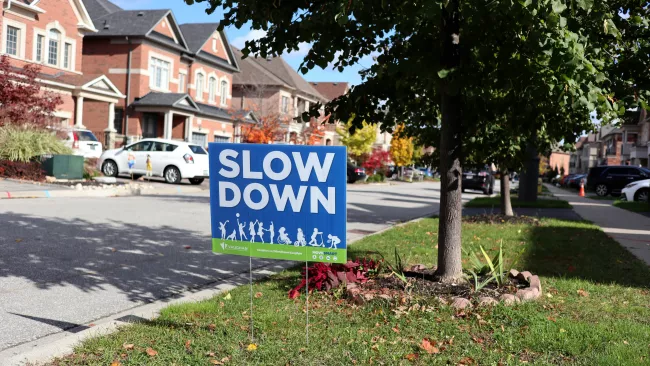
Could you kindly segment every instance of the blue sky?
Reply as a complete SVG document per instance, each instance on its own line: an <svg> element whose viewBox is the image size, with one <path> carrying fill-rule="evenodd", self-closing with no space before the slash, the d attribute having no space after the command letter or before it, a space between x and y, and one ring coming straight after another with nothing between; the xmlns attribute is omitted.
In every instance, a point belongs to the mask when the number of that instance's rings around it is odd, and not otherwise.
<svg viewBox="0 0 650 366"><path fill-rule="evenodd" d="M122 8L129 10L150 9L171 9L179 23L193 23L216 22L220 20L222 12L218 10L214 14L208 15L205 13L206 3L201 3L190 6L186 5L183 0L110 0ZM327 81L348 82L354 85L359 84L361 80L358 71L366 67L370 67L373 61L371 57L363 57L358 64L347 68L342 73L329 67L325 70L316 67L305 75L301 75L308 81ZM238 47L242 47L244 43L247 39L252 39L259 38L262 31L256 31L246 27L240 29L232 28L226 28L226 33L231 43ZM297 70L304 56L309 49L309 44L302 44L299 51L283 55L284 59L295 69Z"/></svg>

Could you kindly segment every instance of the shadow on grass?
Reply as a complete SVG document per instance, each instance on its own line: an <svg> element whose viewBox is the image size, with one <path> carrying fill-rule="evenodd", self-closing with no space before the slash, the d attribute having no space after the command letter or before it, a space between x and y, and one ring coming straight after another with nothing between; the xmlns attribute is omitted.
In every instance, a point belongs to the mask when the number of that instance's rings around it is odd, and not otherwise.
<svg viewBox="0 0 650 366"><path fill-rule="evenodd" d="M578 226L574 223L556 220L557 225L544 225L534 227L530 235L532 242L520 260L523 268L539 275L574 279L580 279L602 284L610 284L614 283L626 286L646 288L650 286L650 268L612 239L608 237L600 230L585 223Z"/></svg>

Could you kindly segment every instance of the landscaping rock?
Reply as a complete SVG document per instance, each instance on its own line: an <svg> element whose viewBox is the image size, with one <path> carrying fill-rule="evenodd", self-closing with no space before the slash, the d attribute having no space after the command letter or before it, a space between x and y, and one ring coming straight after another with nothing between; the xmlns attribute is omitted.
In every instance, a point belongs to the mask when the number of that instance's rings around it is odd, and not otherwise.
<svg viewBox="0 0 650 366"><path fill-rule="evenodd" d="M511 269L509 272L509 277L512 278L517 278L518 274L519 276L519 271L518 271L515 269Z"/></svg>
<svg viewBox="0 0 650 366"><path fill-rule="evenodd" d="M533 288L538 290L540 296L542 293L541 281L537 275L534 275L529 278L530 289L531 288Z"/></svg>
<svg viewBox="0 0 650 366"><path fill-rule="evenodd" d="M471 303L468 299L460 297L455 297L457 298L454 298L451 304L451 307L458 310L462 310L471 307Z"/></svg>
<svg viewBox="0 0 650 366"><path fill-rule="evenodd" d="M530 301L539 298L540 294L539 290L536 288L524 288L526 289L521 289L517 291L516 296L519 300L524 301Z"/></svg>
<svg viewBox="0 0 650 366"><path fill-rule="evenodd" d="M491 297L480 297L479 300L478 306L480 307L484 307L496 305L498 304L498 301L495 299Z"/></svg>
<svg viewBox="0 0 650 366"><path fill-rule="evenodd" d="M115 177L107 177L101 176L103 177L94 177L93 180L100 183L109 184L113 184L117 183L117 181Z"/></svg>
<svg viewBox="0 0 650 366"><path fill-rule="evenodd" d="M513 305L520 302L519 298L511 294L502 294L500 297L500 301L501 301L506 305Z"/></svg>
<svg viewBox="0 0 650 366"><path fill-rule="evenodd" d="M57 178L55 177L50 176L46 176L45 179L46 183L52 183L57 181Z"/></svg>
<svg viewBox="0 0 650 366"><path fill-rule="evenodd" d="M409 268L408 267L408 271L415 272L421 272L427 269L425 265L421 264L418 264L414 265Z"/></svg>
<svg viewBox="0 0 650 366"><path fill-rule="evenodd" d="M77 183L75 186L75 189L79 191L83 190L83 185L82 187L81 183Z"/></svg>
<svg viewBox="0 0 650 366"><path fill-rule="evenodd" d="M438 297L437 300L440 304L445 306L448 305L448 301L442 297Z"/></svg>
<svg viewBox="0 0 650 366"><path fill-rule="evenodd" d="M528 282L528 279L533 276L532 275L529 271L523 271L518 274L516 278L521 282Z"/></svg>

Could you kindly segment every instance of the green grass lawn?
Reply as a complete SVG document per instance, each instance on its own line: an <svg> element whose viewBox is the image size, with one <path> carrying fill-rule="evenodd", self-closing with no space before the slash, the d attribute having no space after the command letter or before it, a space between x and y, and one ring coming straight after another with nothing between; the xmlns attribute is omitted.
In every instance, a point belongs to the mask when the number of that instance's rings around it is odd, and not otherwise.
<svg viewBox="0 0 650 366"><path fill-rule="evenodd" d="M617 197L611 196L610 195L606 196L589 195L586 197L595 200L613 201L617 200Z"/></svg>
<svg viewBox="0 0 650 366"><path fill-rule="evenodd" d="M456 365L460 363L479 365L514 365L526 363L540 365L647 365L650 360L650 269L592 224L543 219L538 227L526 224L508 225L463 224L463 244L466 249L477 250L480 244L493 254L502 240L507 266L528 270L540 275L544 294L539 301L508 307L478 308L459 314L427 298L415 298L404 304L375 302L358 307L321 293L313 294L310 303L310 345L305 344L305 296L291 301L286 294L301 279L298 270L290 270L254 284L256 350L248 351L249 297L248 285L206 301L172 306L164 310L158 319L125 327L113 334L88 340L76 348L76 354L55 361L50 365L108 365L117 360L123 365L210 365L225 358L226 365ZM436 255L438 219L424 219L357 242L350 249L350 257L366 256L378 250L390 258L396 246L406 263L433 266ZM429 354L419 347L424 337L436 342L440 353ZM147 347L158 352L153 358L146 353Z"/></svg>
<svg viewBox="0 0 650 366"><path fill-rule="evenodd" d="M614 206L634 212L650 212L650 204L644 202L622 201L618 201L618 200L613 203Z"/></svg>
<svg viewBox="0 0 650 366"><path fill-rule="evenodd" d="M538 198L538 200L534 202L527 202L519 201L516 195L511 195L511 203L513 208L569 208L573 207L565 200L553 199L548 199ZM493 207L497 208L500 207L500 196L496 196L492 197L477 197L466 203L464 207L473 208L489 208Z"/></svg>

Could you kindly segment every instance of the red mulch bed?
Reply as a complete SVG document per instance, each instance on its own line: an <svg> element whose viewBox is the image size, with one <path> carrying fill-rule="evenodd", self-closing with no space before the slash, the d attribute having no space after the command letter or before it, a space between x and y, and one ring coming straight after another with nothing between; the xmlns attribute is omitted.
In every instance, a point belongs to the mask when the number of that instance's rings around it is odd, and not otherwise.
<svg viewBox="0 0 650 366"><path fill-rule="evenodd" d="M43 182L46 176L40 162L17 162L5 160L0 160L0 177L17 179L35 181Z"/></svg>

